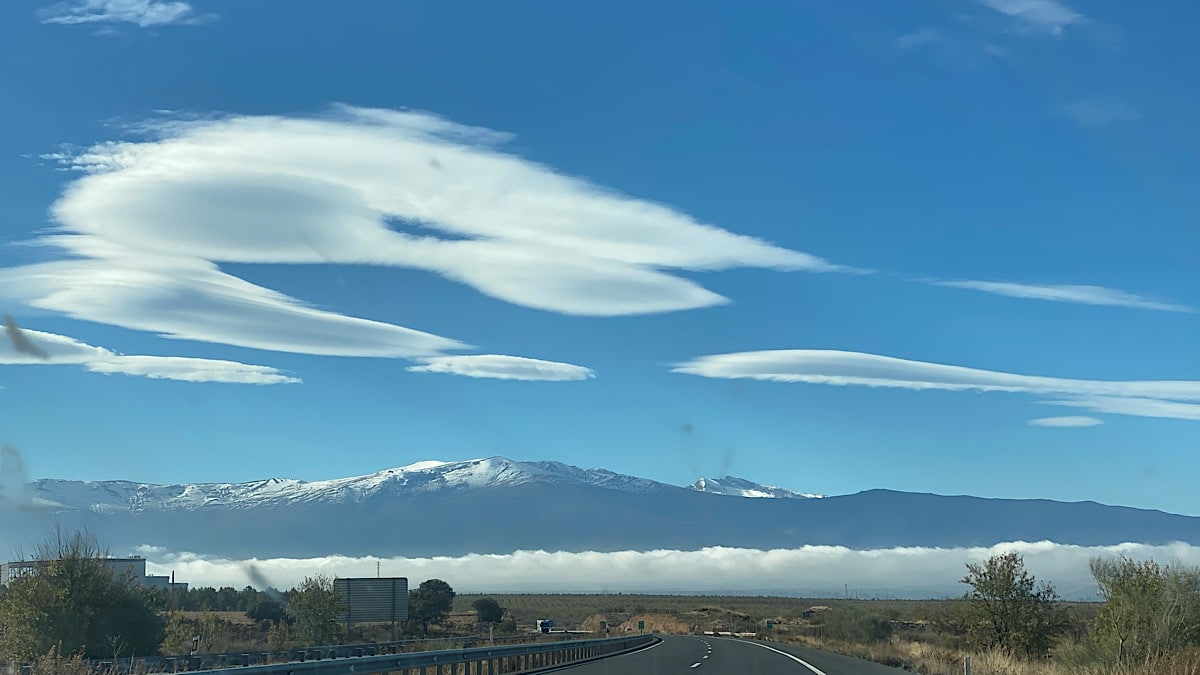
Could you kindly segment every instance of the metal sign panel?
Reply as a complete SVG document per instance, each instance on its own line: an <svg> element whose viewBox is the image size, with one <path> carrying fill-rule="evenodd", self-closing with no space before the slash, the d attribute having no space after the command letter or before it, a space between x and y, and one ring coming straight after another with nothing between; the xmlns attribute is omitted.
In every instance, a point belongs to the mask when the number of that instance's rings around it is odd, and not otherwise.
<svg viewBox="0 0 1200 675"><path fill-rule="evenodd" d="M395 577L391 578L337 578L333 584L341 599L343 608L337 619L343 622L380 622L403 621L408 617L408 581L406 577Z"/></svg>

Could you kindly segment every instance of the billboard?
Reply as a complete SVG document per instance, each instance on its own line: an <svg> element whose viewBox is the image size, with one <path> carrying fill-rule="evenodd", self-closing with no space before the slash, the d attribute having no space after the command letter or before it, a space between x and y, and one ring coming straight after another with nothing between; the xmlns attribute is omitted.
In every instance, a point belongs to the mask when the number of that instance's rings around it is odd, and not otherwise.
<svg viewBox="0 0 1200 675"><path fill-rule="evenodd" d="M339 621L350 623L363 622L399 622L408 618L408 581L406 577L393 577L391 578L339 578L334 580L334 586L342 601L342 611L338 617Z"/></svg>

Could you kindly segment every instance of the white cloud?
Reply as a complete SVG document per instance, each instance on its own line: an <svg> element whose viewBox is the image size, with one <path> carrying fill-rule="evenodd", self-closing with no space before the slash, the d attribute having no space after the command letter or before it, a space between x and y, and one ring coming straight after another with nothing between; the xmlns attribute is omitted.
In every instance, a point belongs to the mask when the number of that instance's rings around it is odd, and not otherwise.
<svg viewBox="0 0 1200 675"><path fill-rule="evenodd" d="M442 356L423 359L419 365L410 366L408 370L413 372L442 373L478 378L488 378L510 380L543 381L573 381L594 378L595 374L591 369L572 364L513 356L485 354L487 355L468 355Z"/></svg>
<svg viewBox="0 0 1200 675"><path fill-rule="evenodd" d="M1005 54L1003 50L991 44L980 44L976 39L962 35L960 32L942 30L930 27L926 27L900 36L896 40L897 47L904 52L925 52L937 65L959 71L972 71L994 59Z"/></svg>
<svg viewBox="0 0 1200 675"><path fill-rule="evenodd" d="M928 280L935 285L975 290L1012 297L1093 305L1111 306L1177 312L1195 312L1194 308L1102 286L1073 284L1036 284L971 280Z"/></svg>
<svg viewBox="0 0 1200 675"><path fill-rule="evenodd" d="M857 271L705 223L668 206L626 196L499 150L507 134L461 125L424 113L342 107L322 118L249 116L168 121L144 127L151 141L102 143L58 160L81 174L51 209L59 231L39 241L63 249L65 260L0 271L0 295L75 317L183 338L302 353L391 356L432 356L464 346L455 341L399 326L322 311L219 270L218 263L354 264L405 267L430 271L510 303L566 314L601 316L646 314L712 306L729 300L676 273L744 267L820 271Z"/></svg>
<svg viewBox="0 0 1200 675"><path fill-rule="evenodd" d="M978 0L980 4L1013 19L1025 30L1056 35L1061 35L1065 27L1086 22L1087 18L1076 12L1057 0Z"/></svg>
<svg viewBox="0 0 1200 675"><path fill-rule="evenodd" d="M202 20L188 2L169 0L73 0L46 7L38 13L43 23L66 24L111 23L131 23L143 28L166 25L195 23Z"/></svg>
<svg viewBox="0 0 1200 675"><path fill-rule="evenodd" d="M742 352L705 356L677 365L673 372L716 378L747 379L846 386L850 385L925 390L976 391L1069 395L1073 400L1057 403L1117 414L1142 415L1152 409L1158 413L1145 416L1168 417L1172 411L1189 414L1192 407L1168 401L1200 401L1200 381L1113 381L1074 379L1025 375L911 360L859 352L797 349ZM1156 399L1157 407L1146 403L1146 399Z"/></svg>
<svg viewBox="0 0 1200 675"><path fill-rule="evenodd" d="M1035 426L1058 428L1075 428L1096 426L1103 424L1103 420L1094 417L1082 416L1058 416L1054 417L1048 417L1029 420L1028 424Z"/></svg>
<svg viewBox="0 0 1200 675"><path fill-rule="evenodd" d="M1061 112L1065 115L1083 126L1093 129L1099 129L1123 122L1136 121L1140 116L1139 112L1130 104L1115 98L1102 98L1098 99L1072 101L1062 106Z"/></svg>
<svg viewBox="0 0 1200 675"><path fill-rule="evenodd" d="M157 547L143 547L150 573L174 574L194 587L257 584L248 574L251 564L271 585L284 590L319 572L342 576L375 576L378 561L384 574L406 575L412 584L426 578L442 578L460 592L664 592L769 593L823 597L841 596L844 583L861 593L906 597L959 596L966 588L959 583L967 562L985 561L991 555L1011 551L1021 553L1034 576L1053 582L1060 593L1075 599L1095 599L1096 588L1087 569L1092 556L1125 556L1195 564L1200 561L1200 547L1181 544L1162 546L1127 544L1099 547L1082 547L1043 542L1015 542L986 547L944 549L915 547L863 550L826 546L766 550L714 547L693 551L672 550L570 553L566 552L520 551L508 554L421 558L354 558L339 556L304 559L262 559L238 561L161 553Z"/></svg>
<svg viewBox="0 0 1200 675"><path fill-rule="evenodd" d="M902 35L897 39L897 43L901 48L910 49L937 43L943 39L937 30L929 27L925 27L911 33Z"/></svg>
<svg viewBox="0 0 1200 675"><path fill-rule="evenodd" d="M0 297L26 301L38 308L56 311L77 318L157 333L169 338L197 340L268 350L323 355L393 357L423 356L466 347L457 341L384 322L356 318L310 307L295 299L220 271L214 264L201 260L156 256L136 257L105 250L106 241L80 238L71 244L79 252L96 256L0 270Z"/></svg>
<svg viewBox="0 0 1200 675"><path fill-rule="evenodd" d="M674 372L721 378L745 378L786 382L904 388L917 390L992 391L1048 394L1140 396L1154 398L1200 400L1200 381L1112 381L1071 379L1024 375L918 361L865 353L844 351L795 349L742 352L701 357L675 367Z"/></svg>
<svg viewBox="0 0 1200 675"><path fill-rule="evenodd" d="M1046 401L1050 404L1083 409L1093 413L1106 414L1114 414L1188 420L1200 420L1200 404L1150 398L1105 396L1091 396L1078 399Z"/></svg>
<svg viewBox="0 0 1200 675"><path fill-rule="evenodd" d="M275 368L224 360L171 356L123 355L104 348L90 345L66 336L36 330L22 329L24 336L46 354L46 358L17 350L6 334L0 342L0 365L58 365L69 364L80 365L90 371L99 373L136 375L156 379L166 379L193 382L211 382L249 384L275 384L298 383L299 379L288 375Z"/></svg>

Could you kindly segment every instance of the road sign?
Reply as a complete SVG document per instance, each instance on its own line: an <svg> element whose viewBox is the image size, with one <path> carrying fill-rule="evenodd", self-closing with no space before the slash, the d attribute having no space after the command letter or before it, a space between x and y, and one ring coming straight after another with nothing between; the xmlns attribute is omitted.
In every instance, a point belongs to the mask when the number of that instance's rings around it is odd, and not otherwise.
<svg viewBox="0 0 1200 675"><path fill-rule="evenodd" d="M767 630L773 630L774 626L774 622L770 620L766 621L766 626Z"/></svg>
<svg viewBox="0 0 1200 675"><path fill-rule="evenodd" d="M340 578L334 580L334 587L340 598L341 604L338 619L349 624L356 622L393 622L406 620L408 613L408 581L406 577L393 578Z"/></svg>
<svg viewBox="0 0 1200 675"><path fill-rule="evenodd" d="M644 620L639 620L638 623L638 627L639 631L644 631L645 627L645 623Z"/></svg>

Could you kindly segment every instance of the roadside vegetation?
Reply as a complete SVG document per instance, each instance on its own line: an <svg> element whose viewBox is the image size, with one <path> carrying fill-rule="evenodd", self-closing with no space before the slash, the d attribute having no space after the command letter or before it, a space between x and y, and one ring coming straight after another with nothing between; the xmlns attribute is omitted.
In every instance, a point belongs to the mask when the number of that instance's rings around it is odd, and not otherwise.
<svg viewBox="0 0 1200 675"><path fill-rule="evenodd" d="M1200 675L1200 568L1118 557L1093 559L1090 565L1102 602L1064 603L1051 584L1030 575L1021 556L1011 552L965 566L963 597L949 600L864 600L737 596L605 594L460 595L444 580L428 579L409 591L410 618L397 628L398 637L427 640L404 647L408 650L470 646L484 639L528 635L536 619L553 618L559 628L617 635L634 631L685 633L735 633L842 653L928 675L958 674L970 657L973 675ZM362 623L349 629L337 620L342 604L331 577L315 574L289 590L242 588L195 588L165 592L140 588L129 578L116 576L98 561L108 553L87 533L53 533L35 552L35 558L53 562L0 588L0 664L30 664L34 674L83 675L90 672L89 659L133 658L137 656L284 650L311 646L388 641L391 625Z"/></svg>
<svg viewBox="0 0 1200 675"><path fill-rule="evenodd" d="M1012 553L993 557L983 564L969 564L962 582L970 588L963 598L916 612L905 621L890 620L893 631L883 629L882 616L865 609L845 608L823 612L819 619L779 637L815 648L843 653L929 675L964 673L964 662L970 658L974 675L1200 675L1200 569L1183 565L1168 565L1119 557L1093 559L1090 567L1104 602L1084 605L1063 603L1049 583L1036 581L1027 571L1020 556Z"/></svg>
<svg viewBox="0 0 1200 675"><path fill-rule="evenodd" d="M163 590L143 588L131 577L116 574L101 561L109 554L88 532L65 533L57 530L33 551L32 559L50 561L45 565L0 587L0 673L7 664L31 664L34 675L44 672L65 675L88 672L90 660L252 651L280 651L300 647L388 641L391 625L359 624L349 630L337 619L343 605L330 576L314 574L290 590L242 588L198 588ZM397 627L398 637L472 637L481 625L504 627L505 610L493 599L479 602L469 617L453 616L455 590L444 580L430 579L409 591L410 619ZM460 624L469 622L469 631L463 631Z"/></svg>

